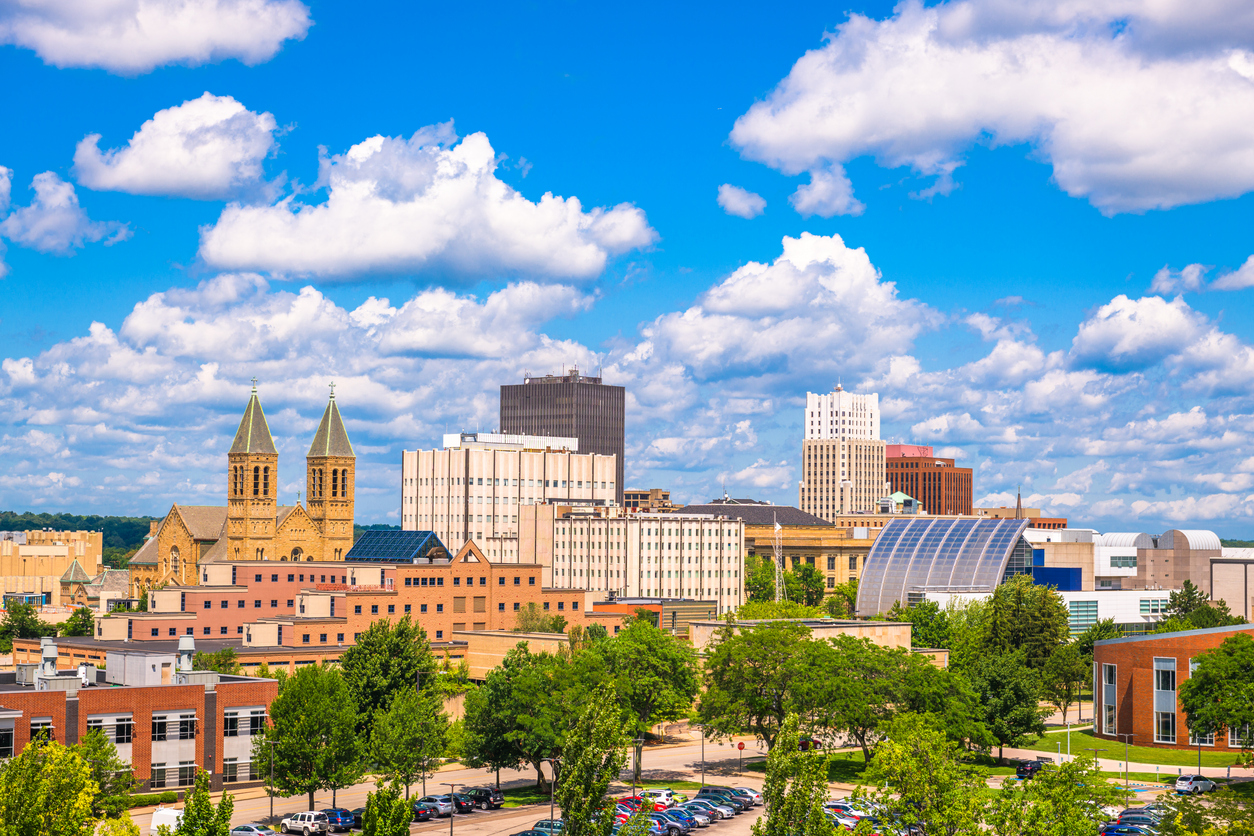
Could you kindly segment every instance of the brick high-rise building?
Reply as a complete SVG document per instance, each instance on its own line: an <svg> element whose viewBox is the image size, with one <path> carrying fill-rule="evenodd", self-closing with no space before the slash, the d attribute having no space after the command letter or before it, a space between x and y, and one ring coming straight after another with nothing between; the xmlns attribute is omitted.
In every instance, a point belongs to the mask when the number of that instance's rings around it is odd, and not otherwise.
<svg viewBox="0 0 1254 836"><path fill-rule="evenodd" d="M939 515L971 515L973 499L973 469L956 467L954 459L938 458L931 455L932 447L910 447L905 451L906 445L889 445L886 463L886 474L892 492L900 491L918 500L927 513ZM919 453L924 455L892 455L900 452Z"/></svg>
<svg viewBox="0 0 1254 836"><path fill-rule="evenodd" d="M615 501L620 505L623 500L625 387L604 384L601 378L579 374L577 368L562 376L525 377L523 384L500 386L500 432L506 434L567 437L578 439L580 453L591 453L617 456L616 490Z"/></svg>

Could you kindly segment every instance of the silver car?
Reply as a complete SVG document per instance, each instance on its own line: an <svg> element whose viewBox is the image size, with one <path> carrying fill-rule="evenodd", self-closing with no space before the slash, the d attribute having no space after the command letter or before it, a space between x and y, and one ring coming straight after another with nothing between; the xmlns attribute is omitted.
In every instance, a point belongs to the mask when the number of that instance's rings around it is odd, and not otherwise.
<svg viewBox="0 0 1254 836"><path fill-rule="evenodd" d="M751 788L745 787L733 787L733 789L738 791L743 794L747 793L755 805L760 806L764 803L760 792Z"/></svg>
<svg viewBox="0 0 1254 836"><path fill-rule="evenodd" d="M446 816L451 816L453 812L453 804L450 796L426 796L422 797L418 800L436 807L437 815L441 817Z"/></svg>
<svg viewBox="0 0 1254 836"><path fill-rule="evenodd" d="M1204 792L1210 792L1216 789L1217 785L1212 781L1201 775L1181 775L1175 783L1175 790L1179 793L1185 793L1196 794Z"/></svg>
<svg viewBox="0 0 1254 836"><path fill-rule="evenodd" d="M679 806L694 812L703 812L708 814L717 819L729 819L735 816L735 812L734 808L724 805L719 805L707 799L696 799Z"/></svg>

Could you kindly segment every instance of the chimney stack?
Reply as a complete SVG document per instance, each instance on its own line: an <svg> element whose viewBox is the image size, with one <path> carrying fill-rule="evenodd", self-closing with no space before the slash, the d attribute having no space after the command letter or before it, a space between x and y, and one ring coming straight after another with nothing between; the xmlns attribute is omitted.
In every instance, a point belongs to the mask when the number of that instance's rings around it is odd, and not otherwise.
<svg viewBox="0 0 1254 836"><path fill-rule="evenodd" d="M178 648L179 659L178 662L178 671L183 672L189 672L193 670L193 661L195 650L195 642L194 637L187 635L179 637Z"/></svg>

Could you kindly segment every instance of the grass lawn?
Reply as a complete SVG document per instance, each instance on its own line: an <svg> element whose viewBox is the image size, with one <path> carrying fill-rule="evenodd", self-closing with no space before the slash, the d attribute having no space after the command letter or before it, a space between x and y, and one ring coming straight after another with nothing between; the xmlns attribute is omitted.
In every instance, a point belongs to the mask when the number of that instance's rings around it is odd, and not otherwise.
<svg viewBox="0 0 1254 836"><path fill-rule="evenodd" d="M701 789L699 788L703 785L699 782L676 780L670 781L648 780L644 780L635 784L639 788L667 788L680 791Z"/></svg>
<svg viewBox="0 0 1254 836"><path fill-rule="evenodd" d="M1128 759L1139 763L1162 764L1166 766L1187 768L1198 766L1197 748L1189 750L1161 749L1136 745L1128 747ZM1122 743L1096 737L1090 732L1080 732L1072 730L1071 751L1073 755L1093 754L1085 751L1086 747L1096 747L1102 750L1096 753L1098 757L1123 761L1125 748ZM1210 767L1226 767L1234 764L1236 753L1207 751L1203 746L1201 764ZM1049 754L1056 754L1058 750L1059 733L1052 733L1032 743L1019 747ZM1067 746L1063 740L1064 754Z"/></svg>
<svg viewBox="0 0 1254 836"><path fill-rule="evenodd" d="M502 793L505 799L503 807L507 808L524 806L532 804L546 803L550 800L548 790L543 791L533 785L522 787L502 788Z"/></svg>
<svg viewBox="0 0 1254 836"><path fill-rule="evenodd" d="M862 752L858 750L833 754L833 759L829 766L828 781L843 783L859 783L866 764ZM761 773L765 773L765 760L745 765L747 770Z"/></svg>

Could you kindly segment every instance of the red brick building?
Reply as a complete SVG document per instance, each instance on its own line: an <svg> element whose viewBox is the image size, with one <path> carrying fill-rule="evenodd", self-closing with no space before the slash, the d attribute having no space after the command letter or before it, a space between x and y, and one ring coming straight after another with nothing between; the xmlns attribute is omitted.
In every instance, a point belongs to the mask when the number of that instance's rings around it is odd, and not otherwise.
<svg viewBox="0 0 1254 836"><path fill-rule="evenodd" d="M954 459L938 458L931 455L931 448L921 448L911 445L889 445L886 449L886 478L890 486L889 493L900 491L919 501L929 514L942 515L971 515L973 499L973 469L956 467ZM927 455L907 455L925 450Z"/></svg>
<svg viewBox="0 0 1254 836"><path fill-rule="evenodd" d="M1094 650L1095 731L1098 736L1122 743L1124 734L1132 745L1185 749L1197 748L1199 741L1190 738L1185 714L1179 706L1177 695L1179 684L1188 679L1192 664L1204 652L1218 647L1226 639L1240 631L1254 636L1254 624L1120 638L1096 642ZM1235 734L1226 730L1201 740L1203 750L1238 751L1240 746Z"/></svg>
<svg viewBox="0 0 1254 836"><path fill-rule="evenodd" d="M261 765L252 768L251 737L261 733L268 721L268 707L277 694L277 681L191 670L191 655L133 649L108 651L105 671L89 664L72 670L56 670L58 648L48 643L39 664L18 664L12 672L0 673L0 759L20 753L35 735L42 735L66 745L78 743L91 728L98 728L116 744L120 757L131 762L134 775L145 789L174 789L190 786L198 769L208 770L214 790L226 784L245 785L261 782Z"/></svg>

